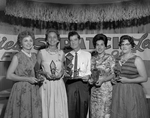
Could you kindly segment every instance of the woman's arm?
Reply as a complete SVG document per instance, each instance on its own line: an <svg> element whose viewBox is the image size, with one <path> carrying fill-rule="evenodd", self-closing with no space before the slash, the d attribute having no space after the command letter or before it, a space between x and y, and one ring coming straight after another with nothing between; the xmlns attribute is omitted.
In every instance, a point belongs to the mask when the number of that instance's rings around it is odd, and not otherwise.
<svg viewBox="0 0 150 118"><path fill-rule="evenodd" d="M146 69L143 61L140 57L136 57L135 61L135 65L137 68L139 75L139 77L133 79L129 79L125 77L120 77L121 79L119 80L123 83L139 83L146 82L148 79Z"/></svg>
<svg viewBox="0 0 150 118"><path fill-rule="evenodd" d="M40 50L37 55L37 59L36 70L37 72L44 76L47 76L47 73L42 70L41 69L41 64L43 59L42 54L42 52Z"/></svg>
<svg viewBox="0 0 150 118"><path fill-rule="evenodd" d="M41 69L42 57L41 51L40 50L37 54L37 60L36 69L37 71Z"/></svg>
<svg viewBox="0 0 150 118"><path fill-rule="evenodd" d="M15 81L29 82L33 84L33 83L37 83L37 79L35 77L31 77L19 76L14 73L18 65L18 59L16 55L15 55L12 60L9 67L6 75L6 79L7 79Z"/></svg>

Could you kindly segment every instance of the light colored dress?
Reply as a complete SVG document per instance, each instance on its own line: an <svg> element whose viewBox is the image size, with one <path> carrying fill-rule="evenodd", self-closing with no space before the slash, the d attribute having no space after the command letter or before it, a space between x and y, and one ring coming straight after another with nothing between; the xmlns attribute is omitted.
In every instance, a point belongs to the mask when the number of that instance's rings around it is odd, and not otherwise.
<svg viewBox="0 0 150 118"><path fill-rule="evenodd" d="M90 110L91 118L109 118L110 116L110 110L112 95L112 85L110 81L106 81L108 82L104 82L100 87L93 86L91 89ZM94 64L96 64L96 68L102 72L100 76L98 77L101 78L104 76L109 75L112 73L113 73L113 68L115 63L115 59L110 55L105 53L103 57L101 58L98 56L100 55L92 57L92 69L94 68Z"/></svg>
<svg viewBox="0 0 150 118"><path fill-rule="evenodd" d="M62 77L58 80L45 80L42 85L41 88L42 106L43 114L43 118L68 118L68 109L67 98L65 85ZM41 50L42 58L42 64L41 64L44 71L49 72L47 73L51 74L51 71L50 66L51 62L54 62L56 67L56 75L60 74L63 70L63 60L64 52L61 50L60 50L57 52L49 52L45 50L47 49L43 49Z"/></svg>
<svg viewBox="0 0 150 118"><path fill-rule="evenodd" d="M39 91L39 86L34 84L32 84L28 82L23 82L19 81L21 82L16 82L13 86L11 92L7 106L4 118L42 118L42 108L41 99ZM29 57L26 55L21 51L20 52L16 54L16 55L18 59L18 65L15 71L15 74L19 76L34 77L35 75L34 70L34 66L36 62L36 55L34 54L33 53L31 57Z"/></svg>

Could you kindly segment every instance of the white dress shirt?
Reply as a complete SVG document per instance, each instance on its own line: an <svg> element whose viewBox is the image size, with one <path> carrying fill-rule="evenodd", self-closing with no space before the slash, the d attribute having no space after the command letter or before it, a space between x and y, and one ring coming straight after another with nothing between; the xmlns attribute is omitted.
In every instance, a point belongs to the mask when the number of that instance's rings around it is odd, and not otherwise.
<svg viewBox="0 0 150 118"><path fill-rule="evenodd" d="M77 69L79 69L79 77L88 76L86 75L91 75L91 55L88 51L82 50L80 49L77 53L78 56ZM72 63L73 64L72 71L73 75L72 76L73 78L74 72L74 60L75 58L73 58ZM75 57L75 51L70 51L72 52L68 52L70 53Z"/></svg>

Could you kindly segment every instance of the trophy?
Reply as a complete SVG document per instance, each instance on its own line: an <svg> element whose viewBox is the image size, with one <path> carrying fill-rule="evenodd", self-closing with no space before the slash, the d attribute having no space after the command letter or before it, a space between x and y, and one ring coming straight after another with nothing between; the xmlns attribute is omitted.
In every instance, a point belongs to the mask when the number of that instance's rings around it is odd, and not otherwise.
<svg viewBox="0 0 150 118"><path fill-rule="evenodd" d="M38 80L38 83L42 83L44 80L43 76L44 78L44 73L42 69L40 69L40 65L36 62L35 67L34 65L35 76Z"/></svg>
<svg viewBox="0 0 150 118"><path fill-rule="evenodd" d="M94 65L94 69L92 69L91 73L92 72L91 77L93 80L94 85L98 80L99 78L100 72L96 67L96 62Z"/></svg>
<svg viewBox="0 0 150 118"><path fill-rule="evenodd" d="M119 77L121 72L121 65L119 64L119 60L118 63L115 64L114 69L115 79L118 80L121 78Z"/></svg>
<svg viewBox="0 0 150 118"><path fill-rule="evenodd" d="M69 52L66 56L65 64L65 68L66 72L65 76L70 78L72 75L72 68L73 66L72 61L74 56L70 53Z"/></svg>
<svg viewBox="0 0 150 118"><path fill-rule="evenodd" d="M52 59L52 61L50 65L50 69L52 77L52 79L55 79L56 67L56 65Z"/></svg>
<svg viewBox="0 0 150 118"><path fill-rule="evenodd" d="M74 77L72 78L76 79L80 78L79 75L80 68L76 70L74 70Z"/></svg>

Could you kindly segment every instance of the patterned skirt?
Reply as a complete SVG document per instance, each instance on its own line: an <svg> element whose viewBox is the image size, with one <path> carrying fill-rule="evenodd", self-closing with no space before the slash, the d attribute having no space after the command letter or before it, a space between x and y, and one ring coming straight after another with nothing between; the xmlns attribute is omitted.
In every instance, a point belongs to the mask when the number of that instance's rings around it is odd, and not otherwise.
<svg viewBox="0 0 150 118"><path fill-rule="evenodd" d="M90 112L91 118L109 118L110 116L110 110L112 95L112 86L110 82L106 82L102 84L101 87L92 87L91 92L91 98L90 103L91 101L90 108Z"/></svg>
<svg viewBox="0 0 150 118"><path fill-rule="evenodd" d="M17 82L17 84L16 82L12 88L10 96L8 101L6 110L4 118L42 118L42 108L41 99L39 91L39 86L33 85L28 82Z"/></svg>

